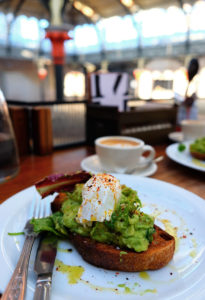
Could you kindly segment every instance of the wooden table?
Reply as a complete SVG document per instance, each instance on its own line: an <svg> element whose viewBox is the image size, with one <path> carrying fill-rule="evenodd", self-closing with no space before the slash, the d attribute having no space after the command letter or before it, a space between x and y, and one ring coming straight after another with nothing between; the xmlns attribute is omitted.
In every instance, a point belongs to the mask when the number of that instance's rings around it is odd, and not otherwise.
<svg viewBox="0 0 205 300"><path fill-rule="evenodd" d="M0 185L0 203L1 203L14 194L32 185L37 181L50 174L57 173L72 172L80 170L80 163L82 159L94 153L94 148L83 146L72 148L65 150L55 151L53 154L45 156L28 156L21 159L20 172L16 177ZM169 159L165 154L166 145L155 146L157 156L164 155L164 160L158 163L158 168L156 173L151 177L177 185L196 194L204 199L205 199L205 177L203 172L193 170L177 164Z"/></svg>
<svg viewBox="0 0 205 300"><path fill-rule="evenodd" d="M50 174L57 173L67 173L76 171L81 169L80 167L80 163L82 159L94 153L94 148L84 146L80 146L64 150L59 150L54 152L50 155L42 156L29 156L21 158L20 172L16 177L0 185L0 203L1 203L14 194L32 185L37 181ZM164 159L158 163L158 168L156 173L151 177L171 183L179 186L196 194L204 199L205 199L205 173L187 168L172 161L166 156L165 151L167 145L160 145L155 147L157 154L157 156L164 155Z"/></svg>

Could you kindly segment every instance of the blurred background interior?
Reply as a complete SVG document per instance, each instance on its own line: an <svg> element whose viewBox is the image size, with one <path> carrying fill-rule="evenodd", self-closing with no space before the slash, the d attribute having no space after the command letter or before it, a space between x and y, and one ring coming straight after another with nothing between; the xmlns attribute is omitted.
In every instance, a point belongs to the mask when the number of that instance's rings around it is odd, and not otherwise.
<svg viewBox="0 0 205 300"><path fill-rule="evenodd" d="M163 142L168 139L168 134L180 129L179 110L189 88L189 94L195 96L195 113L192 117L189 107L185 118L205 119L205 1L167 0L80 0L0 0L0 85L7 102L17 140L20 156L29 153L46 154L57 148L83 143L92 144L96 137L104 135L124 135L140 137L150 144ZM188 66L193 57L198 63L199 67L190 80Z"/></svg>

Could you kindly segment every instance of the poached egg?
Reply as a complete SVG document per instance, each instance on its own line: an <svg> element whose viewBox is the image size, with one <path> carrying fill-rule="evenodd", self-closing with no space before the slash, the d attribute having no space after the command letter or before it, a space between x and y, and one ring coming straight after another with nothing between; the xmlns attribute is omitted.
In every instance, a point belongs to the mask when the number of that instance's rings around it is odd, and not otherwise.
<svg viewBox="0 0 205 300"><path fill-rule="evenodd" d="M78 211L77 217L76 219L78 223L85 224L91 221L95 221L102 222L105 220L109 221L119 199L121 195L121 188L119 180L113 176L108 174L97 174L90 178L85 184L82 191L82 197L83 201Z"/></svg>

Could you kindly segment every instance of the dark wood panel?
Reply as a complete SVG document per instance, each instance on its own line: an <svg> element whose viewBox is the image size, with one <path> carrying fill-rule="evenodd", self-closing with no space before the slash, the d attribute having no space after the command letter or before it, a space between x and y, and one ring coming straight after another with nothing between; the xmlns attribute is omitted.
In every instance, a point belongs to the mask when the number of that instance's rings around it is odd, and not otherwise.
<svg viewBox="0 0 205 300"><path fill-rule="evenodd" d="M177 111L175 107L157 108L157 106L154 108L145 107L139 111L122 112L118 112L117 107L104 106L96 105L87 105L87 111L86 122L87 126L86 131L87 143L91 145L93 144L95 139L101 136L114 135L121 135L132 136L137 137L143 139L147 143L155 144L158 143L163 143L167 141L168 134L173 131L175 131L176 123L176 119ZM148 126L152 126L152 128L148 128Z"/></svg>
<svg viewBox="0 0 205 300"><path fill-rule="evenodd" d="M19 153L20 156L25 155L30 153L30 145L29 140L30 136L29 123L29 112L27 108L14 106L9 106L9 111L11 118L14 131L16 137L17 145Z"/></svg>

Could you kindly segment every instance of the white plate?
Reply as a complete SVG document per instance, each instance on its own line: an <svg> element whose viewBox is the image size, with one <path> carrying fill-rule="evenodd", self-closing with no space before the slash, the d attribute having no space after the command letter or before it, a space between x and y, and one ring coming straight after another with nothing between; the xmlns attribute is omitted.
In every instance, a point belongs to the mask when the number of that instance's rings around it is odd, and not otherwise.
<svg viewBox="0 0 205 300"><path fill-rule="evenodd" d="M172 132L168 134L169 139L175 142L182 142L183 140L183 133L181 132Z"/></svg>
<svg viewBox="0 0 205 300"><path fill-rule="evenodd" d="M183 151L181 153L178 149L179 142L171 145L166 148L166 153L169 158L176 162L180 164L191 168L194 169L205 172L205 161L199 160L194 158L190 155L189 148L190 143L194 142L192 141L188 141L183 143L186 147L187 148Z"/></svg>
<svg viewBox="0 0 205 300"><path fill-rule="evenodd" d="M132 273L110 271L95 267L85 262L75 250L69 242L59 242L59 250L57 254L57 259L62 261L65 265L79 266L83 267L84 271L79 282L75 284L68 284L68 276L54 269L51 300L59 300L64 299L77 300L81 299L90 300L102 299L117 300L162 300L167 299L171 300L192 299L203 300L205 293L205 236L204 232L205 216L205 202L199 197L181 188L155 179L147 178L142 178L129 175L116 175L122 183L138 191L138 194L144 205L143 210L156 216L156 223L170 232L175 232L177 237L177 248L172 261L165 267L160 270L143 273L136 272ZM1 268L0 277L0 291L4 290L8 281L17 262L23 242L23 236L8 236L8 232L15 232L22 231L30 204L36 192L33 186L11 197L0 206L0 218L1 222L0 231L0 264ZM28 277L28 286L26 300L32 299L33 292L35 284L35 278L33 271L34 253L32 253L30 263ZM62 249L67 249L72 247L73 251L65 253Z"/></svg>
<svg viewBox="0 0 205 300"><path fill-rule="evenodd" d="M100 163L98 155L92 155L87 157L81 161L81 168L86 171L89 172L95 173L104 172L103 168ZM157 170L157 164L155 163L151 163L146 167L142 167L133 171L132 174L132 175L145 177L153 175Z"/></svg>

